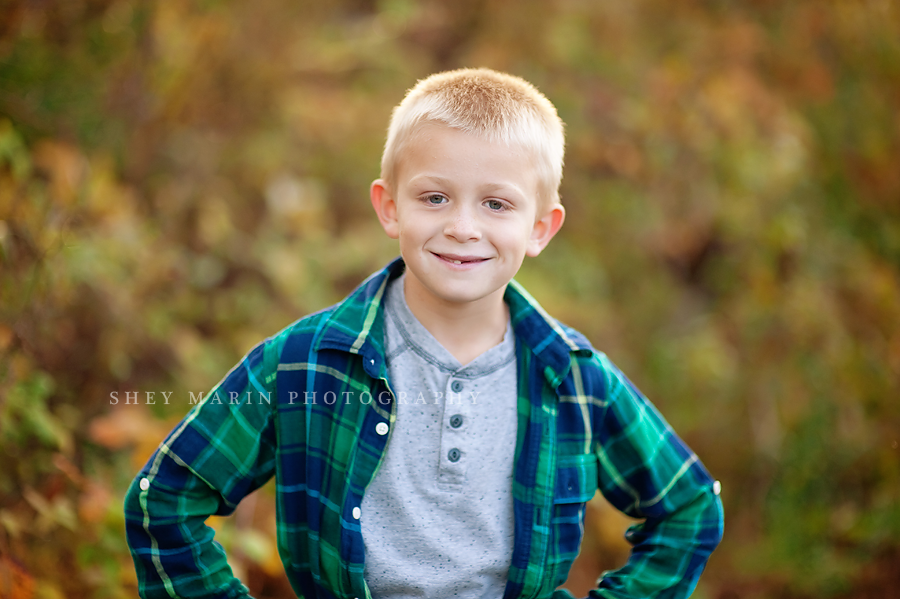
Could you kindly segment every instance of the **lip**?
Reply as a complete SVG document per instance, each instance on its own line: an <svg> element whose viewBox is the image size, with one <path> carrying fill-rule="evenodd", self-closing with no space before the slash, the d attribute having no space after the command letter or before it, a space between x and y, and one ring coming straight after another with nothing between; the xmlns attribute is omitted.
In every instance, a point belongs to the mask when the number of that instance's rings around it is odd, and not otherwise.
<svg viewBox="0 0 900 599"><path fill-rule="evenodd" d="M459 269L472 268L487 261L488 258L470 255L463 255L447 253L441 253L431 252L438 260L452 267Z"/></svg>

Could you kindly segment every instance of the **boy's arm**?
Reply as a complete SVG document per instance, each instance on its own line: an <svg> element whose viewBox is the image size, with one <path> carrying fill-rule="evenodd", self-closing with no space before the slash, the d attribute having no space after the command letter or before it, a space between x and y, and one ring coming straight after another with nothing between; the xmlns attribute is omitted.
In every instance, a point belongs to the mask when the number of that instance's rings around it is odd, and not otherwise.
<svg viewBox="0 0 900 599"><path fill-rule="evenodd" d="M653 406L604 355L599 358L606 375L606 407L598 427L599 437L596 450L600 467L600 490L612 504L630 516L645 520L627 530L626 538L633 546L631 557L623 568L603 573L598 588L590 592L593 597L615 598L688 597L693 590L709 556L721 540L723 529L723 510L719 496L719 484L712 479L695 454L683 443Z"/></svg>
<svg viewBox="0 0 900 599"><path fill-rule="evenodd" d="M138 577L140 596L145 597L241 597L249 595L247 588L234 577L221 546L213 542L213 530L204 523L210 515L226 515L232 513L242 498L266 482L274 473L275 456L272 412L276 404L274 376L281 344L276 337L256 347L185 417L160 446L131 485L125 499L126 533Z"/></svg>

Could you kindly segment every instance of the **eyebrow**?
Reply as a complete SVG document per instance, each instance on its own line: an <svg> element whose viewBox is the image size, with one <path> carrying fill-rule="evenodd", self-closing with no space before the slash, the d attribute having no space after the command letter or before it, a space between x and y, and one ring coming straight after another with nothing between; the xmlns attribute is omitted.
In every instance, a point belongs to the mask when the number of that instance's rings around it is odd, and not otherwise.
<svg viewBox="0 0 900 599"><path fill-rule="evenodd" d="M440 186L445 188L453 186L453 180L437 175L421 174L414 177L410 180L410 184L417 185L423 182L432 182ZM478 188L483 192L488 193L494 192L500 190L509 190L521 195L525 195L523 191L516 185L509 183L488 183Z"/></svg>
<svg viewBox="0 0 900 599"><path fill-rule="evenodd" d="M448 187L452 185L452 180L436 175L420 174L413 177L410 181L411 184L418 184L421 182L433 182L439 185L439 186Z"/></svg>

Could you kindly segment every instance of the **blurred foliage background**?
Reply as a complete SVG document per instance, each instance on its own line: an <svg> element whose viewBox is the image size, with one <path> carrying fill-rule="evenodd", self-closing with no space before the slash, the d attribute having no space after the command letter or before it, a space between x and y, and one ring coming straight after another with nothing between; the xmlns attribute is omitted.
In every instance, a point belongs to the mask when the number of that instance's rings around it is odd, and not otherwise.
<svg viewBox="0 0 900 599"><path fill-rule="evenodd" d="M900 597L900 6L891 0L636 0L625 2L505 0L368 0L296 1L0 0L0 597L124 597L136 594L133 570L124 540L121 498L132 476L190 404L190 394L208 390L256 342L301 316L338 300L397 253L371 214L366 190L377 171L390 110L417 79L444 68L481 65L509 71L532 81L555 103L567 125L567 163L561 195L569 213L565 228L541 257L526 264L519 278L554 315L583 331L634 379L723 483L727 533L694 595L703 598ZM214 522L236 570L258 597L290 597L275 550L273 495L266 488L244 501L235 517ZM584 547L568 586L583 595L600 572L625 560L624 519L597 497L590 505Z"/></svg>

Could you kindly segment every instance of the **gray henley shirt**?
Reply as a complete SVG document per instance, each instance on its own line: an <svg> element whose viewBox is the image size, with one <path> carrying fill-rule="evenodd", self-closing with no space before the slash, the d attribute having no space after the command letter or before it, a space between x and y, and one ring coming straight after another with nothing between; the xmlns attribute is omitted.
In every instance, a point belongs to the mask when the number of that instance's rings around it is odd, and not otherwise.
<svg viewBox="0 0 900 599"><path fill-rule="evenodd" d="M362 501L360 523L366 550L365 577L374 599L445 599L452 596L467 599L500 598L505 588L514 542L512 487L517 421L516 363L514 334L509 323L503 341L463 367L417 320L406 303L402 277L388 285L385 301L385 339L388 376L396 402L396 421L391 430L384 460Z"/></svg>

